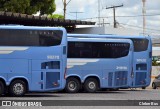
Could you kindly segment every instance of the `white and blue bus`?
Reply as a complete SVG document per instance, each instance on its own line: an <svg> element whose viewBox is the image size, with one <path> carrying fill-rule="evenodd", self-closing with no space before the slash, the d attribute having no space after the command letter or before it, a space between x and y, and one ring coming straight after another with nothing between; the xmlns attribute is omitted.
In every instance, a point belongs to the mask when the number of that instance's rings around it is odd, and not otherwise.
<svg viewBox="0 0 160 109"><path fill-rule="evenodd" d="M65 76L67 56L67 34L65 29L64 28L52 27L43 27L23 26L0 26L0 67L1 65L0 74L0 95L5 93L6 92L7 92L13 96L22 96L27 92L35 91L37 92L41 92L58 90L62 90L65 86Z"/></svg>
<svg viewBox="0 0 160 109"><path fill-rule="evenodd" d="M152 61L152 45L151 38L148 36L129 36L111 35L106 35L88 34L68 34L68 37L73 37L90 38L112 38L117 39L115 38L127 39L131 39L133 43L134 49L133 57L132 72L130 82L131 80L131 85L127 88L140 88L144 89L148 86L150 85L151 79Z"/></svg>
<svg viewBox="0 0 160 109"><path fill-rule="evenodd" d="M84 38L68 37L68 54L67 61L66 86L65 88L66 92L73 93L78 92L82 87L87 92L95 92L99 89L106 88L112 88L129 87L131 83L129 78L131 74L133 68L129 65L132 65L133 51L133 44L131 40L129 39L122 39L124 40L118 39L114 39L94 38Z"/></svg>

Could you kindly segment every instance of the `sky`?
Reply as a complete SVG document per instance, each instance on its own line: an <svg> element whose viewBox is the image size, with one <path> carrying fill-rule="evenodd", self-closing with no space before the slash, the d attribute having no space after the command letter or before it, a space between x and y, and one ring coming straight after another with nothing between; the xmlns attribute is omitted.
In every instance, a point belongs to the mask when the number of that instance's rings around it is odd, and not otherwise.
<svg viewBox="0 0 160 109"><path fill-rule="evenodd" d="M101 22L102 24L104 18L104 22L104 23L108 23L107 26L112 26L113 24L113 9L106 9L106 7L109 7L123 4L123 7L117 8L116 11L116 20L119 24L119 27L139 29L142 29L143 25L143 17L141 16L136 16L138 15L142 15L142 9L143 5L142 4L142 0L70 0L66 0L67 2L70 1L67 6L66 17L66 19L76 19L76 14L70 12L84 12L82 13L77 14L77 19L80 20L84 20L96 22L98 23L98 18L97 20L98 14L98 1L100 1L100 16L103 17L102 19L101 17ZM160 0L146 0L146 15L153 15L151 16L146 16L146 32L149 33L160 36ZM63 16L63 5L62 0L55 0L56 4L56 9L55 13L62 14ZM126 16L132 16L130 17L124 17ZM131 17L134 16L136 17Z"/></svg>

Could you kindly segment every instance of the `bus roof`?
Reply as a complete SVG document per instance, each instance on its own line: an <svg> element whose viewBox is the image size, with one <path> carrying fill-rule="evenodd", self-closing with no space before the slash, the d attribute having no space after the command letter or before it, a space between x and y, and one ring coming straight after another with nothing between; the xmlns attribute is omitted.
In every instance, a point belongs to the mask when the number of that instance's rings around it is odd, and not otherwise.
<svg viewBox="0 0 160 109"><path fill-rule="evenodd" d="M63 31L66 30L62 27L46 27L34 26L30 26L16 25L0 25L0 29L28 29L41 30L61 30Z"/></svg>
<svg viewBox="0 0 160 109"><path fill-rule="evenodd" d="M125 36L121 35L107 34L67 34L68 37L81 37L86 38L95 37L108 38L141 38L139 39L143 38L147 38L147 39L151 37L147 36L127 36L123 35Z"/></svg>
<svg viewBox="0 0 160 109"><path fill-rule="evenodd" d="M68 37L68 41L75 41L79 42L77 41L88 42L126 42L131 43L133 42L129 39L119 39L107 38L103 39L105 38L96 38L98 37L94 38L86 38L72 37Z"/></svg>

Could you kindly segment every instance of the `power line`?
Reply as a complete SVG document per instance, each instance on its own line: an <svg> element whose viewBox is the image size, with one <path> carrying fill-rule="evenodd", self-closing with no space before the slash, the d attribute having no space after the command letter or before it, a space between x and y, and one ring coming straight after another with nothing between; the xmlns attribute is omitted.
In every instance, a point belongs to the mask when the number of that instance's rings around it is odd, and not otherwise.
<svg viewBox="0 0 160 109"><path fill-rule="evenodd" d="M76 21L77 19L77 14L82 13L84 12L79 12L75 11L77 12L69 12L71 13L75 13L76 15Z"/></svg>
<svg viewBox="0 0 160 109"><path fill-rule="evenodd" d="M118 17L139 17L144 16L142 15L137 15L133 16L115 16ZM152 15L143 15L145 16L160 16L160 14L150 14ZM111 17L110 15L109 17Z"/></svg>
<svg viewBox="0 0 160 109"><path fill-rule="evenodd" d="M77 17L68 13L65 13L68 15L73 17Z"/></svg>
<svg viewBox="0 0 160 109"><path fill-rule="evenodd" d="M125 18L130 17L140 17L144 15L136 15L134 16L115 16L118 17L122 17L124 18L127 17ZM146 15L144 16L152 17L156 16L160 16L160 14L152 14L150 15ZM92 18L84 18L81 20L90 19L94 19L99 17L91 17ZM112 18L114 16L108 16L106 17L100 17L101 18Z"/></svg>
<svg viewBox="0 0 160 109"><path fill-rule="evenodd" d="M126 25L132 27L143 29L143 27L134 25L127 24L123 23L119 23L119 24ZM144 28L147 30L160 31L160 30L151 28Z"/></svg>
<svg viewBox="0 0 160 109"><path fill-rule="evenodd" d="M105 1L101 0L100 1L102 7L102 11L103 10L105 6L104 7L104 2Z"/></svg>

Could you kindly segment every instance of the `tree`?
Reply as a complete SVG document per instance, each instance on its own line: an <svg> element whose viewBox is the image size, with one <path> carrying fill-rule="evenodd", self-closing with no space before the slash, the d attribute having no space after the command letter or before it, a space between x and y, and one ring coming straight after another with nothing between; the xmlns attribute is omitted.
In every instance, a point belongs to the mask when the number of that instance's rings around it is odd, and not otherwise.
<svg viewBox="0 0 160 109"><path fill-rule="evenodd" d="M21 13L25 13L26 8L30 6L30 0L0 0L0 2L1 6L0 4L0 10L3 11L17 12Z"/></svg>
<svg viewBox="0 0 160 109"><path fill-rule="evenodd" d="M0 10L3 11L7 11L19 13L30 14L35 14L39 11L40 11L40 15L48 14L52 14L55 10L56 9L55 0L0 0Z"/></svg>
<svg viewBox="0 0 160 109"><path fill-rule="evenodd" d="M60 19L64 19L64 16L63 15L55 14L51 14L53 15L49 14L48 17L49 18L55 18Z"/></svg>

